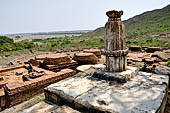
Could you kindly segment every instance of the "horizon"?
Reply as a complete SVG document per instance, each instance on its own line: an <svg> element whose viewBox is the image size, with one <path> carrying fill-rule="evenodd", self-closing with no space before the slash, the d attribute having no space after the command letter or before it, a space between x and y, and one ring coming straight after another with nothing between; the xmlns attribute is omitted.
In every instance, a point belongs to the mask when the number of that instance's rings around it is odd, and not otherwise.
<svg viewBox="0 0 170 113"><path fill-rule="evenodd" d="M52 1L38 0L33 2L33 0L27 1L26 3L20 0L17 0L10 2L10 0L2 0L1 2L0 0L1 5L0 10L1 16L0 14L1 19L0 24L1 28L0 29L0 35L20 34L29 33L50 32L65 31L88 30L93 30L100 27L104 26L108 18L105 14L107 12L106 11L115 9L116 10L122 10L124 11L124 15L122 16L122 20L126 20L135 16L143 13L147 11L151 11L156 9L160 9L170 4L170 2L158 0L157 2L153 2L153 0L149 1L146 5L146 0L142 1L137 1L133 0L129 2L126 1L122 2L123 0L119 2L115 2L110 0L107 0L110 2L106 2L88 1L90 0L84 1L73 0L65 2L64 3L65 0L61 1L57 1L51 0ZM132 3L136 4L132 7L131 8L131 3ZM96 4L96 10L94 7ZM82 7L82 3L84 3L83 5ZM126 4L121 4L124 3ZM85 6L88 5L87 7Z"/></svg>

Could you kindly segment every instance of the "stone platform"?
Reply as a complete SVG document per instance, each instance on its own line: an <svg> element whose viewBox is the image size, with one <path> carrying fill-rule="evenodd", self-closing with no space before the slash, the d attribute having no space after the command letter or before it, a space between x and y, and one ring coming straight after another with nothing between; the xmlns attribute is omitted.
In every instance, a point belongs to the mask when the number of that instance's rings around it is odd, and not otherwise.
<svg viewBox="0 0 170 113"><path fill-rule="evenodd" d="M127 66L127 70L126 71L118 72L108 72L104 66L104 68L100 68L95 71L92 77L108 81L115 81L119 83L124 83L131 79L132 77L133 79L136 75L138 71L138 68Z"/></svg>
<svg viewBox="0 0 170 113"><path fill-rule="evenodd" d="M139 73L133 78L125 83L121 84L109 81L101 80L91 77L91 76L84 73L79 73L72 77L51 85L46 88L45 89L45 96L46 100L50 101L57 104L58 105L67 105L81 112L86 113L163 113L166 101L167 95L167 87L169 79L169 77L165 75L158 75L150 73L141 72L137 72Z"/></svg>

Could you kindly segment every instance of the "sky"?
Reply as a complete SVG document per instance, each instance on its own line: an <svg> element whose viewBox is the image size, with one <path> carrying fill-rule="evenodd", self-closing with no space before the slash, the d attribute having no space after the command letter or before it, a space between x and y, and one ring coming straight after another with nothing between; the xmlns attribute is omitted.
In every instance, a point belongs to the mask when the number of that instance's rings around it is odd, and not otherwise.
<svg viewBox="0 0 170 113"><path fill-rule="evenodd" d="M26 33L35 32L42 32L59 31L82 30L93 30L99 27L104 26L107 21L108 17L106 16L106 12L110 10L122 10L124 11L124 15L122 16L122 20L125 20L139 14L143 13L143 12L162 8L170 4L170 0L0 0L0 34Z"/></svg>

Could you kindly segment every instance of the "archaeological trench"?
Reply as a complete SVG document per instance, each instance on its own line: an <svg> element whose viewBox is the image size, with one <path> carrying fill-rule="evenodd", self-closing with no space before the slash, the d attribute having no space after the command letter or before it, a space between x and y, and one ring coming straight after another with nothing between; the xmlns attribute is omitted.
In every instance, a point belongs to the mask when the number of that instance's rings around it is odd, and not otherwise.
<svg viewBox="0 0 170 113"><path fill-rule="evenodd" d="M166 66L164 66L169 59L163 58L155 54L155 51L164 51L166 48L152 47L141 47L137 46L125 47L125 27L121 20L121 16L123 15L123 11L117 11L113 10L106 13L109 18L107 23L105 25L104 44L104 48L83 49L78 51L70 52L51 53L36 55L26 61L24 59L24 65L16 65L0 68L0 106L1 110L8 108L23 102L35 96L44 92L46 101L51 102L59 106L67 106L75 111L74 113L118 113L164 113L168 93L170 69ZM137 63L143 63L142 67L136 66ZM21 58L15 62L20 62Z"/></svg>

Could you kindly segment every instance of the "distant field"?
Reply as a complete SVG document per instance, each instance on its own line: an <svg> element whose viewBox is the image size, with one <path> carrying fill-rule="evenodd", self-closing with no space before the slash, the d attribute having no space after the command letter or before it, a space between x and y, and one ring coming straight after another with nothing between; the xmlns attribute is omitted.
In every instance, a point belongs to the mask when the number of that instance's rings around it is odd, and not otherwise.
<svg viewBox="0 0 170 113"><path fill-rule="evenodd" d="M68 37L79 36L82 34L58 34L54 35L21 35L20 38L14 38L17 36L11 36L9 37L14 39L14 42L18 42L23 40L27 40L32 41L32 39L43 39L52 38L56 37L54 38L59 37Z"/></svg>

